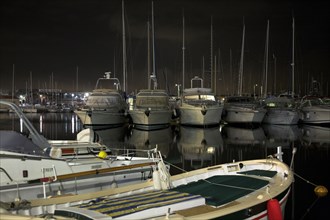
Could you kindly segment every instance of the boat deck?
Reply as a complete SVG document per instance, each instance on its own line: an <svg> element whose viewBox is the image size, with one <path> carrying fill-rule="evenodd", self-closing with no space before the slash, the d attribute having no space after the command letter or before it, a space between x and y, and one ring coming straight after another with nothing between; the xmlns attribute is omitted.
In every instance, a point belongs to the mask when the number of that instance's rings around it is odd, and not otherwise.
<svg viewBox="0 0 330 220"><path fill-rule="evenodd" d="M192 213L185 213L185 209L194 207L202 212L212 209L216 207L225 205L231 202L231 206L235 200L264 187L268 185L270 181L260 178L254 178L257 176L270 178L276 175L276 171L270 171L254 170L247 172L243 172L238 175L214 176L204 180L201 180L177 187L173 189L160 191L153 191L135 194L128 196L116 198L100 198L89 202L89 203L61 209L55 211L55 215L71 217L76 217L86 219L93 219L107 217L116 218L125 217L139 219L165 215L168 211L177 213L184 216L188 216Z"/></svg>

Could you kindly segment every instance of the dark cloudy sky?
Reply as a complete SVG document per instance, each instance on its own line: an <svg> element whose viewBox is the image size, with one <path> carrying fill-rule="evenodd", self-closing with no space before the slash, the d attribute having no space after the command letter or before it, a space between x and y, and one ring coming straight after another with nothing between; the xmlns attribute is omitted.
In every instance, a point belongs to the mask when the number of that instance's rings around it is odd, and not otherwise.
<svg viewBox="0 0 330 220"><path fill-rule="evenodd" d="M273 53L276 58L276 91L289 89L291 84L292 40L292 16L295 16L295 58L296 90L304 92L307 86L307 79L313 77L321 81L325 92L330 80L329 71L330 51L329 47L330 33L329 23L330 9L328 1L316 0L311 1L221 0L154 0L156 57L157 75L160 88L168 88L172 94L176 92L175 83L182 83L182 18L183 10L185 15L186 52L186 87L190 85L190 78L202 74L202 60L204 56L206 72L210 69L210 32L211 16L213 21L213 50L220 64L218 76L218 93L222 94L236 90L242 35L243 18L246 26L244 61L244 93L252 92L254 84L261 84L263 69L267 20L270 20L269 66L268 90L274 90L275 67ZM0 5L0 89L11 91L13 64L15 65L15 88L25 88L32 74L34 88L48 87L52 73L57 87L67 90L76 90L76 74L78 65L78 90L92 90L98 77L102 77L105 71L115 72L117 77L122 81L122 41L121 0L1 0ZM128 92L147 87L147 21L151 19L151 1L139 0L125 0L128 71ZM230 51L232 51L232 77L230 73Z"/></svg>

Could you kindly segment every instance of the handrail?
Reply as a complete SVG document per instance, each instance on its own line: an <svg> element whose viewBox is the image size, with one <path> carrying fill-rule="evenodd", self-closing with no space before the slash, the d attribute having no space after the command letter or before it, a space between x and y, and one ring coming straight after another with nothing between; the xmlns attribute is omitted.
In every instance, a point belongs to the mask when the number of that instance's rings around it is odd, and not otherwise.
<svg viewBox="0 0 330 220"><path fill-rule="evenodd" d="M59 175L57 175L56 180L62 180L75 178L80 177L88 176L91 175L95 175L105 173L114 172L119 171L132 169L142 167L148 166L152 166L156 164L156 162L147 162L145 163L136 164L130 165L124 165L122 166L114 167L99 169L92 170L79 172L78 173L74 173ZM52 177L48 177L50 178L42 178L28 181L28 183L34 183L39 181L43 182L48 181L53 181L56 179L52 179Z"/></svg>
<svg viewBox="0 0 330 220"><path fill-rule="evenodd" d="M12 183L13 180L7 172L6 170L1 167L0 166L0 171L3 171Z"/></svg>
<svg viewBox="0 0 330 220"><path fill-rule="evenodd" d="M44 149L48 147L50 147L50 145L45 137L40 134L39 133L25 115L18 106L13 103L1 100L0 99L0 104L6 105L10 107L17 115L23 122L29 131L30 133L30 137L32 140L39 148Z"/></svg>

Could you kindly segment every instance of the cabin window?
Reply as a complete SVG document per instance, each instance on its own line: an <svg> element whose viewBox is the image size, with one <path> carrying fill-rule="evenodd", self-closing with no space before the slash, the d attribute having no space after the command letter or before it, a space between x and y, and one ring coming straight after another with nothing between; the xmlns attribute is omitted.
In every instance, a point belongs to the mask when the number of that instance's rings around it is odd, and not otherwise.
<svg viewBox="0 0 330 220"><path fill-rule="evenodd" d="M136 102L136 106L139 107L158 107L167 106L168 104L168 97L137 97Z"/></svg>

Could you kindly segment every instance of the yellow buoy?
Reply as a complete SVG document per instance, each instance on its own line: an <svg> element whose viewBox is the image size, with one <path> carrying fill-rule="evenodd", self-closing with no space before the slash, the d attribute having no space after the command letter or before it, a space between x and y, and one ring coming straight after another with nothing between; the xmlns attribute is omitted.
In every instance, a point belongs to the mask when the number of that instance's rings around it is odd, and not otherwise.
<svg viewBox="0 0 330 220"><path fill-rule="evenodd" d="M104 159L107 157L107 153L104 151L100 151L98 155L99 158Z"/></svg>
<svg viewBox="0 0 330 220"><path fill-rule="evenodd" d="M320 186L315 187L314 191L317 196L319 197L323 197L327 195L328 193L328 189L324 186L320 185Z"/></svg>

